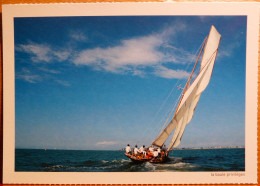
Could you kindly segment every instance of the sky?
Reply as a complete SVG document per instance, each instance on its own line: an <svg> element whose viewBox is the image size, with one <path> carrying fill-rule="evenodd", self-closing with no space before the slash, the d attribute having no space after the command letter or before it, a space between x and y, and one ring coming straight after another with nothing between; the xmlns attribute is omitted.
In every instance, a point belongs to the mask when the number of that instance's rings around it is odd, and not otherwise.
<svg viewBox="0 0 260 186"><path fill-rule="evenodd" d="M20 148L93 150L115 150L123 148L128 144L135 145L149 145L157 136L180 94L187 80L195 62L196 56L204 39L208 34L212 24L222 36L218 54L210 83L202 94L193 118L186 128L179 147L245 146L245 86L246 30L247 20L246 16L106 16L102 17L93 16L91 17L50 17L14 18L15 57L15 147Z"/></svg>

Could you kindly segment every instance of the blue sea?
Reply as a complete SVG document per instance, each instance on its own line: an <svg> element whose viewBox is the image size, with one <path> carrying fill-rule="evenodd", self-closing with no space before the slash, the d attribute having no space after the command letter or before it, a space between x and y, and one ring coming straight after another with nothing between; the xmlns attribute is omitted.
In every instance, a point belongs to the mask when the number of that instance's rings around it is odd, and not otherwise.
<svg viewBox="0 0 260 186"><path fill-rule="evenodd" d="M136 164L130 160L125 156L123 151L107 151L85 150L49 150L23 149L15 149L15 171L21 171L25 172L29 171L38 172L137 172L178 171L184 171L186 172L191 171L245 171L245 149L236 148L238 149L203 149L177 150L171 151L169 156L170 160L167 162L159 164L153 164L148 162Z"/></svg>

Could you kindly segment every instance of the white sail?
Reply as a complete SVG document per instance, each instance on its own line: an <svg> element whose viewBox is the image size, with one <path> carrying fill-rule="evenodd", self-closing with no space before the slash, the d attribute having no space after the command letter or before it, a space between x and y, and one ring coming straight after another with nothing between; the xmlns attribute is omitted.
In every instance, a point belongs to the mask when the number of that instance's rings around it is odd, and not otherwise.
<svg viewBox="0 0 260 186"><path fill-rule="evenodd" d="M181 117L183 118L182 122L179 122L178 125L180 125L181 130L180 131L176 131L175 129L174 136L169 145L169 150L172 146L173 148L179 145L186 126L191 120L194 113L194 110L196 107L200 97L200 95L202 92L201 86L203 86L203 80L209 69L210 65L207 65L206 67L199 75L190 87L185 93L179 108L176 115L180 115L177 117Z"/></svg>
<svg viewBox="0 0 260 186"><path fill-rule="evenodd" d="M205 90L210 80L215 61L218 48L221 36L215 28L216 27L212 26L204 51L201 64L201 69L199 74L189 88L185 91L180 103L172 120L155 140L152 144L158 146L162 146L165 142L174 129L175 129L171 142L170 142L168 150L175 147L179 145L186 126L191 120L193 116L195 109L200 98L201 93Z"/></svg>

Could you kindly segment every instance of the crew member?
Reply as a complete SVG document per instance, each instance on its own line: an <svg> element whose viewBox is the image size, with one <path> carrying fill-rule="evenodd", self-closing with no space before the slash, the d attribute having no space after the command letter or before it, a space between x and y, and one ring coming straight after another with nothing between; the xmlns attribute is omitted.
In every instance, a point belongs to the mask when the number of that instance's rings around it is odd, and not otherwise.
<svg viewBox="0 0 260 186"><path fill-rule="evenodd" d="M161 158L161 150L160 146L157 150L159 158L160 156Z"/></svg>
<svg viewBox="0 0 260 186"><path fill-rule="evenodd" d="M151 152L155 151L154 150L154 149L151 145L149 148L150 153Z"/></svg>
<svg viewBox="0 0 260 186"><path fill-rule="evenodd" d="M158 151L156 150L152 152L154 153L153 154L154 158L157 158L158 156Z"/></svg>
<svg viewBox="0 0 260 186"><path fill-rule="evenodd" d="M144 154L146 157L146 152L144 148L145 148L145 146L144 144L141 148L140 146L139 152Z"/></svg>
<svg viewBox="0 0 260 186"><path fill-rule="evenodd" d="M131 148L129 144L128 144L125 149L126 151L126 153L130 153L131 152Z"/></svg>
<svg viewBox="0 0 260 186"><path fill-rule="evenodd" d="M136 154L140 153L140 152L137 145L136 144L134 151L135 156Z"/></svg>

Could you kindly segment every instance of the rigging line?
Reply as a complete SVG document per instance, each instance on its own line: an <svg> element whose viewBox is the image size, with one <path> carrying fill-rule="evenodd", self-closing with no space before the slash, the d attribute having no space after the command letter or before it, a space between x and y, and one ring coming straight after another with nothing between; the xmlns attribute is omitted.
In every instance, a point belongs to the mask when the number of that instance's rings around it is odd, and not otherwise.
<svg viewBox="0 0 260 186"><path fill-rule="evenodd" d="M216 57L215 53L216 54L218 50L218 48L217 48L210 57L207 61L203 67L202 66L200 73L204 68L207 69L203 72L204 74L202 75L204 75L210 64L211 63L213 63L211 62L215 60L211 60L214 58L214 54ZM168 147L168 150L172 148L173 150L173 147L177 139L177 137L174 142L171 147ZM181 139L183 134L182 132L181 136L180 141ZM193 84L195 80L191 83ZM187 123L186 124L187 126ZM184 133L184 130L183 131Z"/></svg>
<svg viewBox="0 0 260 186"><path fill-rule="evenodd" d="M218 48L217 48L210 57L207 61L203 67L201 67L199 74L200 74L203 69L210 63L211 63L214 56L214 54L216 54L218 50ZM197 76L191 84L193 84L196 79L198 76Z"/></svg>
<svg viewBox="0 0 260 186"><path fill-rule="evenodd" d="M217 48L210 57L202 68L200 72L205 68L206 68L206 71L208 69L209 65L213 60L211 60L215 57L214 56L218 50ZM176 137L175 141L177 139ZM172 143L174 144L176 142ZM206 72L205 70L204 73ZM193 85L193 82L192 83ZM186 124L187 124L187 123L186 122ZM183 133L182 134L183 136ZM172 146L173 146L173 145L172 145Z"/></svg>
<svg viewBox="0 0 260 186"><path fill-rule="evenodd" d="M203 42L203 45L197 58L195 65L189 78L186 84L184 89L183 90L181 101L180 101L175 113L174 116L176 115L178 110L183 98L185 93L186 93L186 89L187 90L193 74L198 62L203 49L205 45L205 43L207 39L207 37L206 37Z"/></svg>
<svg viewBox="0 0 260 186"><path fill-rule="evenodd" d="M161 111L163 107L164 107L166 103L169 99L175 89L181 80L179 79L176 83L174 87L173 87L171 91L163 103L160 107L159 109L153 118L152 123L151 121L152 125L154 123L156 118ZM142 140L149 129L151 130L151 129L147 127L142 136L141 138ZM162 119L168 115L169 114L165 114L165 115L161 120L159 123L159 124L165 119ZM191 63L190 63L186 69L184 70L187 70ZM158 131L161 129L156 129L158 130L154 130L154 131ZM166 112L168 113L171 111ZM179 100L179 99L180 98L176 99Z"/></svg>
<svg viewBox="0 0 260 186"><path fill-rule="evenodd" d="M165 105L166 103L169 99L169 98L172 94L176 87L179 83L181 80L179 79L173 87L167 97L161 105L158 110L154 116L152 122L151 120L152 125L154 123L156 118L162 109ZM197 55L197 54L201 48L204 42L201 43L201 44L194 55L193 56L191 62L192 60L192 62L188 64L185 70L186 72L187 70L190 66L194 60ZM150 127L146 127L145 131L143 133L142 137L138 139L143 139L145 135L149 129L148 128ZM139 141L140 140L136 141L139 142Z"/></svg>
<svg viewBox="0 0 260 186"><path fill-rule="evenodd" d="M169 120L172 115L173 111L175 110L176 106L180 99L183 93L182 94L181 93L175 102L174 106L169 108L169 109L168 113L167 111L164 117L163 116L161 120L159 121L161 122L157 122L160 124L160 127L162 122L163 123L163 127L161 127L161 130L159 128L155 130L153 130L154 132L159 131L160 131L156 136L158 137L156 138L158 138L161 132L162 132ZM196 57L198 52L201 48L203 43L202 43L193 57L192 61L193 61L195 57ZM172 90L171 92L165 101L166 102L169 98L172 93ZM185 71L187 71L187 70L192 63L191 63L186 67ZM174 89L179 82L181 80L178 80L178 81L173 89ZM166 118L165 122L163 122L164 119L163 118Z"/></svg>
<svg viewBox="0 0 260 186"><path fill-rule="evenodd" d="M163 103L160 107L151 123L154 123L155 119L164 106L166 102L167 102L169 98L172 94L173 90L174 90L181 80L179 79L176 83L174 87L173 87L171 91ZM200 45L196 52L193 56L191 61L194 61L196 56L197 56L197 54L204 45L205 43L206 38L207 40L207 36L202 43ZM185 70L186 72L187 70L190 66L192 63L192 62L188 64ZM165 125L165 122L163 126L161 129L161 132L164 127ZM168 112L168 113L170 112L170 116L172 114L172 110L171 112L169 110ZM173 109L173 111L175 107L174 105ZM179 99L178 97L177 102ZM147 131L146 129L145 133ZM168 115L167 113L166 116ZM166 123L168 120L167 118L167 120ZM170 110L172 109L168 109ZM163 120L162 118L161 120ZM161 123L160 121L159 123ZM157 136L159 136L158 134Z"/></svg>
<svg viewBox="0 0 260 186"><path fill-rule="evenodd" d="M163 127L162 128L160 133L161 133L166 124L167 122L168 124L168 122L171 117L171 116L175 109L179 100L180 100L181 96L181 94L180 94L177 100L178 101L176 101L174 106L170 112L170 113L166 121L165 122Z"/></svg>
<svg viewBox="0 0 260 186"><path fill-rule="evenodd" d="M168 111L165 115L160 121L159 123L164 123L160 130L159 129L155 131L160 131L157 135L157 137L158 137L165 127L166 124L168 123L169 119L171 116L173 112L176 108L176 106L179 101L182 94L178 95L180 96L175 100L175 103L173 107L172 108L170 107ZM166 121L164 122L163 121L165 117L166 119Z"/></svg>
<svg viewBox="0 0 260 186"><path fill-rule="evenodd" d="M213 57L213 55L217 53L218 49L218 47L212 54L208 60L205 64L201 69L200 71L202 71L202 70L209 62Z"/></svg>
<svg viewBox="0 0 260 186"><path fill-rule="evenodd" d="M176 101L174 106L171 110L169 114L168 115L167 113L168 117L164 123L163 128L162 126L161 130L157 136L156 139L159 137L165 127L165 126L168 122L172 115L172 114L174 111L176 107L178 102L179 102L180 99L182 94L181 93ZM151 143L152 145L152 142Z"/></svg>

